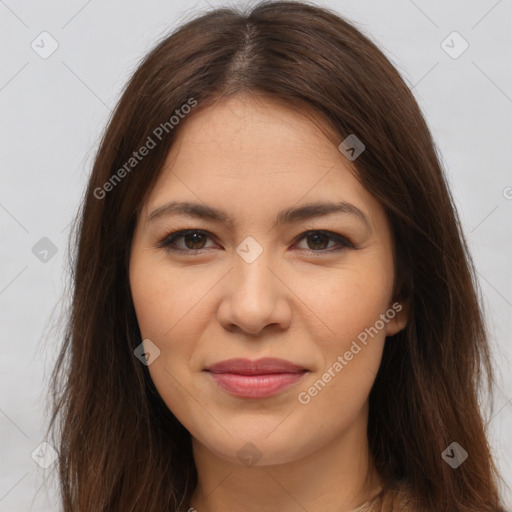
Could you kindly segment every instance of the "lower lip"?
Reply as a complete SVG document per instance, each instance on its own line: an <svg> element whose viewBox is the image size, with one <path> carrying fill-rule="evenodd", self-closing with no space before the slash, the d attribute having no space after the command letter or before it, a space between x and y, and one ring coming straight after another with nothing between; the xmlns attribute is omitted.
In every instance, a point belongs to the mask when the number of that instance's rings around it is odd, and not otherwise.
<svg viewBox="0 0 512 512"><path fill-rule="evenodd" d="M307 372L295 373L287 373L256 375L246 375L227 373L214 373L208 372L218 384L220 388L236 396L247 398L262 398L274 395L297 383Z"/></svg>

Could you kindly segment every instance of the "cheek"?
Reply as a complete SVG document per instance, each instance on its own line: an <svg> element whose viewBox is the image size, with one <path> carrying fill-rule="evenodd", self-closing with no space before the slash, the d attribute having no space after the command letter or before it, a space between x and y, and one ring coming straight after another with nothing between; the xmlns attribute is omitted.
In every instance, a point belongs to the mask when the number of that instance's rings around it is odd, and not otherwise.
<svg viewBox="0 0 512 512"><path fill-rule="evenodd" d="M186 275L159 263L133 257L130 266L130 285L138 323L143 339L149 339L158 346L160 353L148 367L151 378L159 394L166 405L187 428L189 419L202 413L194 409L201 401L185 400L184 389L189 389L190 371L189 364L194 348L193 340L197 338L197 332L203 328L198 323L189 321L192 315L197 319L201 318L195 314L202 293L196 288L191 291L194 283L188 283Z"/></svg>
<svg viewBox="0 0 512 512"><path fill-rule="evenodd" d="M172 328L173 322L173 309L168 306L170 300L174 305L177 293L176 289L166 285L166 282L158 271L135 264L133 268L131 283L132 296L140 330L143 338L149 338L155 341L162 340L165 333Z"/></svg>
<svg viewBox="0 0 512 512"><path fill-rule="evenodd" d="M372 264L350 268L345 268L338 273L339 279L333 278L332 273L329 278L316 280L312 288L310 280L309 305L326 327L324 334L316 336L315 343L322 356L322 363L317 375L307 384L315 388L304 389L311 399L315 398L316 406L322 408L336 403L347 411L361 406L370 390L379 368L386 335L385 330L386 322L381 318L383 314L389 323L392 317L385 314L389 311L393 279L378 262ZM303 286L308 285L305 279Z"/></svg>
<svg viewBox="0 0 512 512"><path fill-rule="evenodd" d="M319 368L298 391L297 401L305 407L304 412L310 416L321 418L331 417L332 421L329 427L335 431L345 428L358 415L365 404L378 372L385 342L385 330L377 328L381 325L376 325L385 309L380 295L359 293L359 295L338 295L337 309L333 308L332 314L328 320L331 331L329 336L316 337L316 348L321 356L321 364ZM332 416L332 411L338 411L339 415Z"/></svg>
<svg viewBox="0 0 512 512"><path fill-rule="evenodd" d="M354 266L334 271L330 269L326 270L325 274L318 274L314 280L309 276L305 276L299 280L295 279L296 287L298 294L327 328L330 338L328 346L344 343L348 339L356 336L367 327L373 325L388 308L391 297L393 281L393 275L388 273L378 264L380 263Z"/></svg>
<svg viewBox="0 0 512 512"><path fill-rule="evenodd" d="M134 305L142 337L158 340L163 344L172 343L173 335L178 331L182 325L187 324L187 320L191 315L195 318L200 318L204 316L198 316L197 311L201 306L201 299L214 283L196 279L192 274L168 267L165 263L134 258L130 266L130 283ZM191 327L190 323L187 327Z"/></svg>

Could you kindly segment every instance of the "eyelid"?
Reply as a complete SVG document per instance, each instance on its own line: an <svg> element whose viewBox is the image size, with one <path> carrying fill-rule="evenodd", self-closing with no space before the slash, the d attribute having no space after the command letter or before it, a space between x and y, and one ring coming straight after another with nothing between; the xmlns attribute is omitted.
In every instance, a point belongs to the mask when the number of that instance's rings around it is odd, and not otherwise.
<svg viewBox="0 0 512 512"><path fill-rule="evenodd" d="M297 235L292 243L294 245L301 241L309 235L314 234L323 234L327 236L333 241L337 243L337 247L328 249L315 250L309 249L298 249L301 251L316 256L326 255L332 253L337 253L347 249L357 249L356 245L347 237L333 231L321 229L315 229L309 228ZM173 253L195 255L201 254L207 249L188 250L186 249L172 248L171 243L182 238L188 234L195 233L200 233L211 239L216 240L216 236L206 230L192 227L183 227L175 229L168 233L161 239L157 242L156 247L165 249Z"/></svg>
<svg viewBox="0 0 512 512"><path fill-rule="evenodd" d="M208 238L216 239L216 237L211 233L205 230L197 228L190 228L184 227L172 231L167 233L164 237L157 242L156 247L161 248L167 249L176 252L186 252L191 254L198 253L205 249L191 250L182 250L178 249L170 248L170 243L175 240L178 240L191 233L199 233L204 235Z"/></svg>

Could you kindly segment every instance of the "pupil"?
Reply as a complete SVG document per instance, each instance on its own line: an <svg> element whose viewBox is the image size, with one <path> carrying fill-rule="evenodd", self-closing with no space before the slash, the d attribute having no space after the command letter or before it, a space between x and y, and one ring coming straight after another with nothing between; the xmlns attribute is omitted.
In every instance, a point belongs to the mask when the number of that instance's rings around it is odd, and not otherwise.
<svg viewBox="0 0 512 512"><path fill-rule="evenodd" d="M326 245L321 243L323 242L321 240L323 236L324 240L326 237L326 235L322 234L316 234L314 235L310 235L310 238L314 239L313 245L320 243L320 245ZM321 249L326 248L324 247L320 247ZM319 247L313 247L318 249Z"/></svg>
<svg viewBox="0 0 512 512"><path fill-rule="evenodd" d="M202 240L203 244L201 245L201 240L202 234L198 233L190 233L186 235L185 236L185 243L188 249L201 249L204 245L204 239ZM192 238L192 243L193 247L190 247L190 243L186 243L191 240ZM199 247L195 246L196 243L202 246Z"/></svg>

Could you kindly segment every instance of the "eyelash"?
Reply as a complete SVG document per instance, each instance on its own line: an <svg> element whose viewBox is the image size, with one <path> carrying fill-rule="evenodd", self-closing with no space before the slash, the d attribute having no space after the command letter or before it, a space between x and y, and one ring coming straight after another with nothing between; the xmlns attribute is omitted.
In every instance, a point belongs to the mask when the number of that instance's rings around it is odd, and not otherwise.
<svg viewBox="0 0 512 512"><path fill-rule="evenodd" d="M209 238L215 238L209 232L198 229L192 229L182 229L171 232L161 239L156 245L157 248L163 248L174 253L192 255L199 254L206 249L199 249L195 250L191 249L179 249L171 245L188 234L198 233L204 235ZM336 249L329 249L316 250L301 249L316 256L328 253L337 252L347 249L357 249L352 242L346 238L334 232L323 230L308 230L295 239L294 243L297 243L301 241L309 235L316 234L326 235L336 242L340 247Z"/></svg>

